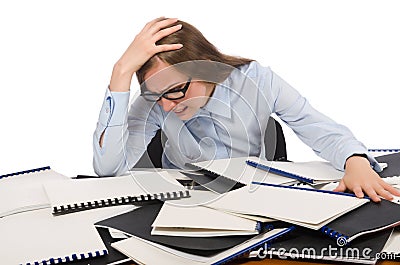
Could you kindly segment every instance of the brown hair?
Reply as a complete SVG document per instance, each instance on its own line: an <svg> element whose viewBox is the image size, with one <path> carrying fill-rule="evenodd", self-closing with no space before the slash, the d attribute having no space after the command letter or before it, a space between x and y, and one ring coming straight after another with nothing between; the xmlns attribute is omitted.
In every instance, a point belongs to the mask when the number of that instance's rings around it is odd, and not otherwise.
<svg viewBox="0 0 400 265"><path fill-rule="evenodd" d="M245 58L227 55L222 53L212 44L207 40L199 30L187 22L182 21L178 21L169 26L181 24L182 28L176 32L169 35L163 38L156 43L156 45L179 43L184 45L181 49L158 53L148 60L136 73L137 78L140 84L144 82L144 77L148 70L154 66L156 61L155 58L156 56L168 64L173 65L189 61L204 60L216 62L230 66L232 67L221 67L225 69L218 72L219 77L216 79L222 82L230 73L233 67L237 68L241 66L249 63L254 60ZM208 73L203 73L203 75L207 76L211 73L216 74L214 69L207 69Z"/></svg>

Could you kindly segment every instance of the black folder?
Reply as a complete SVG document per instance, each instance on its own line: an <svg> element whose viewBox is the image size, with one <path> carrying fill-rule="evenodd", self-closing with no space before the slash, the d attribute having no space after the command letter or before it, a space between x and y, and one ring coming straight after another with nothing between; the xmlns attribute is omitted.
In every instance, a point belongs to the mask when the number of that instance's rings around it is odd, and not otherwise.
<svg viewBox="0 0 400 265"><path fill-rule="evenodd" d="M388 166L381 172L377 173L382 177L385 177L400 176L400 152L396 152L398 153L394 153L380 156L376 157L376 160L381 163L387 163Z"/></svg>
<svg viewBox="0 0 400 265"><path fill-rule="evenodd" d="M372 234L376 232L394 227L400 225L400 205L383 199L381 202L377 203L371 201L336 219L321 228L323 233L336 240L340 238L347 243L352 241L358 237L367 234Z"/></svg>
<svg viewBox="0 0 400 265"><path fill-rule="evenodd" d="M375 264L379 255L390 236L393 229L390 229L367 235L356 239L349 244L342 246L338 246L336 242L325 236L318 231L308 229L306 228L298 227L284 237L278 239L271 244L267 257L289 258L293 259L322 260L363 263L368 264Z"/></svg>
<svg viewBox="0 0 400 265"><path fill-rule="evenodd" d="M102 227L113 228L131 235L135 236L163 245L187 252L192 254L206 256L213 255L239 244L251 238L251 235L239 236L207 237L190 237L168 236L151 235L152 226L151 226L162 206L162 203L156 203L143 206L130 212L106 219L96 223L95 227Z"/></svg>

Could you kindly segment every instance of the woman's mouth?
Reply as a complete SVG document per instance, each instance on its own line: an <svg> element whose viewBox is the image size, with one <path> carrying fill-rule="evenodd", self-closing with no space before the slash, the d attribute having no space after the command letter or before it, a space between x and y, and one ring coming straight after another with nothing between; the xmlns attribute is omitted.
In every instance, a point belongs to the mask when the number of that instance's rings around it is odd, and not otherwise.
<svg viewBox="0 0 400 265"><path fill-rule="evenodd" d="M188 107L186 106L184 107L182 107L178 109L177 107L174 111L174 113L179 114L180 114L185 111Z"/></svg>

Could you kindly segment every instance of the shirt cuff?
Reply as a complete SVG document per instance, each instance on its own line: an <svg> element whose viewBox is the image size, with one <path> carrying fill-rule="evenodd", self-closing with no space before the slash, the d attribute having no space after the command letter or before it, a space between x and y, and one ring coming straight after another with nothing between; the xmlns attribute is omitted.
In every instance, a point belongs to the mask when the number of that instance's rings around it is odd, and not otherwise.
<svg viewBox="0 0 400 265"><path fill-rule="evenodd" d="M120 126L126 123L127 117L127 108L128 110L130 92L112 92L108 89L107 89L102 106L99 117L99 122L101 126L105 128L111 126Z"/></svg>
<svg viewBox="0 0 400 265"><path fill-rule="evenodd" d="M127 116L129 101L130 92L111 92L112 105L111 110L111 114L108 126L120 126L127 123Z"/></svg>

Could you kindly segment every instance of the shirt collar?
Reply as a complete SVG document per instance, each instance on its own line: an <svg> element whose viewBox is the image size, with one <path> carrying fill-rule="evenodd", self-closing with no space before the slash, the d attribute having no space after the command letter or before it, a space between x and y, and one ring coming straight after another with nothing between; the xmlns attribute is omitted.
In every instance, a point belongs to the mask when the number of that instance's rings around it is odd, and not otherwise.
<svg viewBox="0 0 400 265"><path fill-rule="evenodd" d="M230 82L228 77L225 81L220 84L216 84L215 88L212 95L206 104L202 108L203 110L207 110L211 113L219 115L227 118L231 118L231 93L229 84Z"/></svg>

